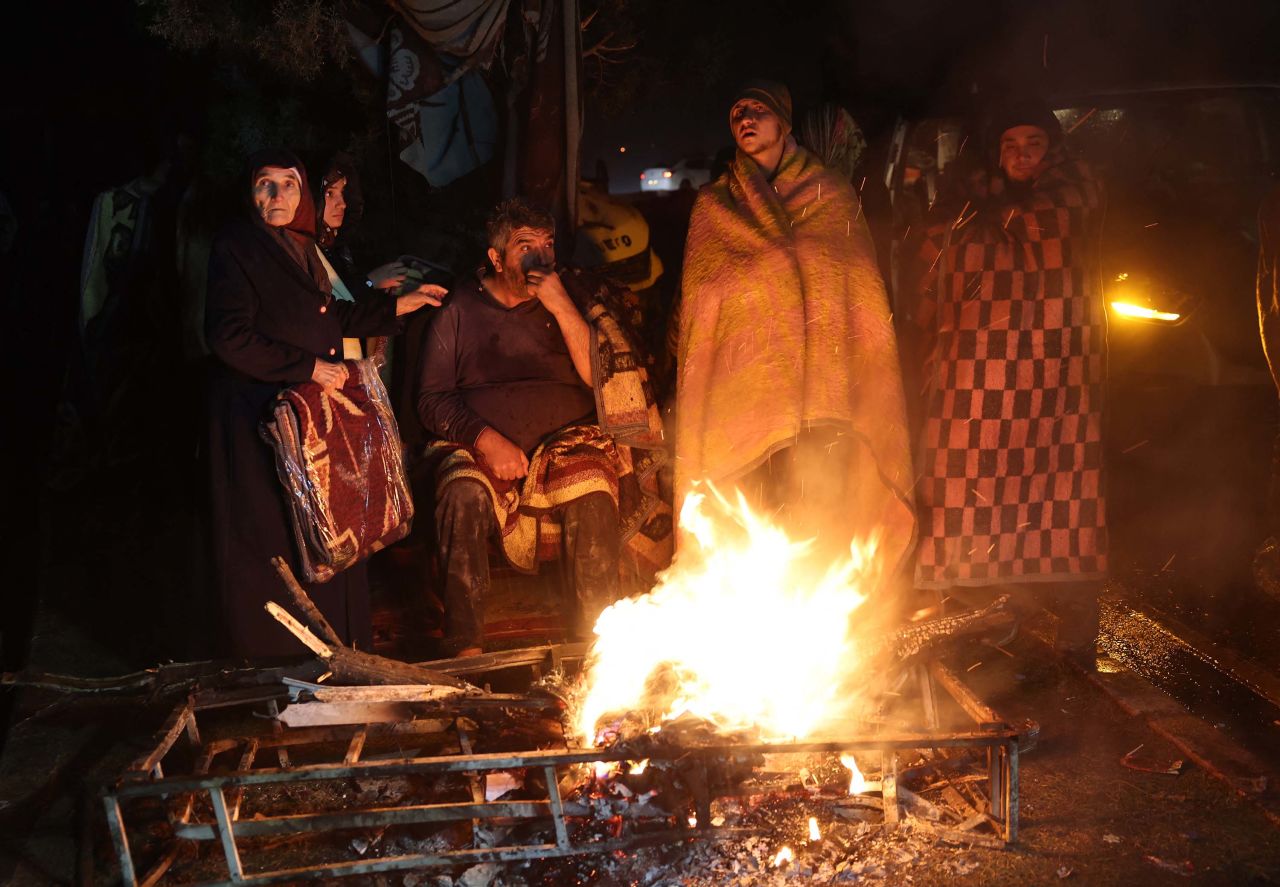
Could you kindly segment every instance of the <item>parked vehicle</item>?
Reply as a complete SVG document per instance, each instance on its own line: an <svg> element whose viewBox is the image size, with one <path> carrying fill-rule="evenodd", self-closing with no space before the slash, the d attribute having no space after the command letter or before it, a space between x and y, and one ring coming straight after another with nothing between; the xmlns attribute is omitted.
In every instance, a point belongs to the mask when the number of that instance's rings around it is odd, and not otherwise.
<svg viewBox="0 0 1280 887"><path fill-rule="evenodd" d="M686 188L695 190L710 181L710 166L704 158L683 158L674 164L658 166L646 169L641 175L641 191L674 191Z"/></svg>

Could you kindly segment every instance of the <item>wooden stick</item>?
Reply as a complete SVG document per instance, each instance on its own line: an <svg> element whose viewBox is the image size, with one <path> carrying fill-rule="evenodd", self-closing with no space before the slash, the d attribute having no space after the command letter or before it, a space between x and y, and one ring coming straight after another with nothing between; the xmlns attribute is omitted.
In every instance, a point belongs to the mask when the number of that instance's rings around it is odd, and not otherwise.
<svg viewBox="0 0 1280 887"><path fill-rule="evenodd" d="M389 658L354 650L341 645L328 646L275 601L269 601L265 606L266 611L309 649L324 660L337 681L362 685L436 685L471 691L476 689L473 685L446 673L434 671Z"/></svg>
<svg viewBox="0 0 1280 887"><path fill-rule="evenodd" d="M361 685L437 685L472 691L477 688L463 680L448 674L423 668L396 660L343 647L336 647L328 663L335 680L340 682Z"/></svg>
<svg viewBox="0 0 1280 887"><path fill-rule="evenodd" d="M308 623L313 632L331 646L336 647L343 646L342 640L310 598L298 582L287 562L282 557L276 556L271 559L271 563L290 594L297 609Z"/></svg>
<svg viewBox="0 0 1280 887"><path fill-rule="evenodd" d="M266 611L301 642L319 656L327 660L332 658L335 651L318 639L310 630L274 601L268 601L265 605Z"/></svg>

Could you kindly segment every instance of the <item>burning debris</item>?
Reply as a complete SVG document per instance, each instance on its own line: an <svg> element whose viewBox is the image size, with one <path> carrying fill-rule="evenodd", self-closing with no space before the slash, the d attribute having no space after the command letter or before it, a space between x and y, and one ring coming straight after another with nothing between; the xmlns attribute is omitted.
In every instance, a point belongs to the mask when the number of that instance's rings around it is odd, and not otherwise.
<svg viewBox="0 0 1280 887"><path fill-rule="evenodd" d="M104 797L126 884L149 882L172 867L183 881L225 877L251 883L467 866L458 883L594 881L650 883L648 866L677 865L687 883L821 878L828 881L888 879L935 844L998 847L1017 838L1018 744L1032 728L1015 729L973 696L956 675L928 657L967 637L1009 626L1002 601L979 613L919 623L892 632L871 608L879 579L874 543L827 568L815 569L810 550L746 507L716 497L722 513L709 517L702 497L692 497L682 519L699 542L694 554L673 566L653 593L611 606L597 624L598 641L576 679L559 670L525 694L494 694L457 674L542 661L525 650L417 667L347 650L283 567L280 574L307 626L275 607L280 622L320 657L330 673L316 682L286 679L288 705L280 714L278 689L237 697L193 697L175 711L154 747ZM226 718L229 708L267 701L276 717L248 732L205 729L205 720ZM152 816L145 836L166 836L169 842L130 844L129 818ZM971 722L959 731L940 730L943 715ZM135 851L153 860L145 877L135 867ZM331 686L324 679L359 681L363 686ZM165 775L175 761L182 775Z"/></svg>
<svg viewBox="0 0 1280 887"><path fill-rule="evenodd" d="M752 511L740 497L735 507L713 490L711 500L702 492L688 495L679 520L691 539L651 593L613 604L600 618L573 727L588 745L599 742L601 725L611 713L642 713L648 724L634 724L635 715L613 716L614 725L605 734L625 737L630 726L645 728L684 714L700 717L726 731L751 728L768 738L805 738L832 723L857 717L863 695L847 681L859 671L861 649L849 626L878 581L874 544L854 545L849 556L825 569L815 566L810 544L792 541L782 529Z"/></svg>
<svg viewBox="0 0 1280 887"><path fill-rule="evenodd" d="M828 564L816 558L811 542L793 542L782 528L752 510L741 496L732 504L712 488L711 499L699 492L688 496L679 521L693 539L651 593L614 604L601 615L583 683L574 700L574 729L585 744L607 743L686 715L701 718L725 732L748 729L766 740L805 739L867 719L910 665L958 638L1012 625L1003 597L981 612L895 629L887 625L888 613L865 605L880 592L881 572L874 541L852 545L849 556Z"/></svg>

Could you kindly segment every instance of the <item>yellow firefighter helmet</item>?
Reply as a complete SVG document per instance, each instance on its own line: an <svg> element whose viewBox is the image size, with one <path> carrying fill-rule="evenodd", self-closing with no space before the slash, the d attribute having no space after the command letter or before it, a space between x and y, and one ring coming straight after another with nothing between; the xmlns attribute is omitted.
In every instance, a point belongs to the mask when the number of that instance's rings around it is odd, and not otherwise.
<svg viewBox="0 0 1280 887"><path fill-rule="evenodd" d="M635 291L651 287L664 272L659 256L650 249L649 227L642 214L632 206L617 199L596 187L594 183L582 181L578 195L578 229L576 233L573 261L578 267L591 269Z"/></svg>

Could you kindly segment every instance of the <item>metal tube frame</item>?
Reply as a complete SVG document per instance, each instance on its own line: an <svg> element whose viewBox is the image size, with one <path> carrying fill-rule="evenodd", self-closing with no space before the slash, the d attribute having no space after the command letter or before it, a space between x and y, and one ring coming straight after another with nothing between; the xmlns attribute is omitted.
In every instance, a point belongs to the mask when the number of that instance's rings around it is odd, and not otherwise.
<svg viewBox="0 0 1280 887"><path fill-rule="evenodd" d="M179 798L181 811L170 816L174 840L215 840L221 843L227 866L227 884L259 884L491 862L524 861L612 851L651 843L700 837L714 839L730 831L710 825L710 816L700 808L695 831L684 828L679 816L672 831L607 841L573 842L567 820L582 817L576 804L567 806L559 790L560 769L576 765L632 760L635 752L604 749L542 750L508 753L470 754L465 735L456 754L374 761L359 761L367 735L415 732L411 723L303 729L307 741L340 744L340 762L207 774L215 755L245 746L237 762L251 761L257 750L295 745L288 735L217 741L202 747L196 722L198 710L218 705L206 697L198 706L193 698L178 707L162 727L157 745L103 793L107 822L119 859L123 883L129 887L154 882L173 861L171 852L141 878L132 855L122 803L141 798ZM929 670L930 683L940 684L977 723L975 730L956 732L929 730L856 736L832 741L781 743L738 743L647 752L651 760L680 761L704 770L710 761L744 755L788 753L855 752L880 753L882 762L882 789L885 823L893 826L902 818L898 790L900 754L914 750L973 749L987 751L988 806L984 818L1006 844L1016 841L1018 828L1019 731L1003 722L952 673L936 663ZM519 844L324 864L300 869L247 872L241 858L240 838L448 821L503 821L551 818L556 843ZM489 802L478 792L470 801L392 806L274 816L241 821L239 815L244 790L253 786L422 774L461 773L479 781L486 772L540 768L547 782L547 799ZM185 732L197 762L191 775L165 776L160 765ZM214 811L213 822L192 822L196 794L207 795ZM709 806L709 799L698 798L698 807Z"/></svg>

